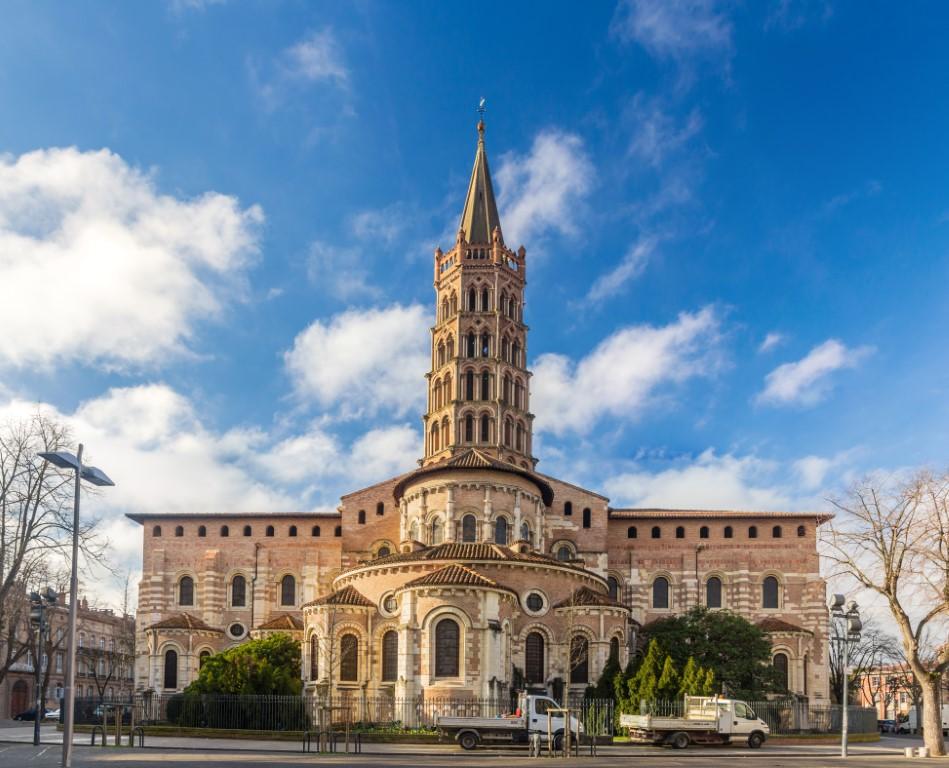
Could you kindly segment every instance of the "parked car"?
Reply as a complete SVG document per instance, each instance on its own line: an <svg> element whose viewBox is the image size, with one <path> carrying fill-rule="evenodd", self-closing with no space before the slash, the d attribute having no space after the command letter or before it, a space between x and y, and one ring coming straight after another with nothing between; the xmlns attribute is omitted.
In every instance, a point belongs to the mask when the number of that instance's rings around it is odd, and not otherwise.
<svg viewBox="0 0 949 768"><path fill-rule="evenodd" d="M884 719L882 720L878 720L878 730L882 733L897 733L897 724L895 720L891 719Z"/></svg>
<svg viewBox="0 0 949 768"><path fill-rule="evenodd" d="M61 712L60 707L52 710L47 710L45 714L45 719L59 721L61 716Z"/></svg>
<svg viewBox="0 0 949 768"><path fill-rule="evenodd" d="M36 706L15 715L13 719L17 721L34 721L36 718ZM48 711L44 707L43 712L43 717L45 717Z"/></svg>

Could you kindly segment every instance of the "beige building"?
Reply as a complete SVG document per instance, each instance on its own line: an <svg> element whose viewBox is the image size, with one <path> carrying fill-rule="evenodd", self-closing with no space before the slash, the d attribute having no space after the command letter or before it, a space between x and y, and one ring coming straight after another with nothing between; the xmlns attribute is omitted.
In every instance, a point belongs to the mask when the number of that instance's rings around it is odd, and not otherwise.
<svg viewBox="0 0 949 768"><path fill-rule="evenodd" d="M144 526L143 576L140 588L137 687L178 691L194 678L203 657L256 634L288 630L303 642L303 670L308 690L401 697L493 697L523 686L560 693L580 690L595 680L611 654L624 664L639 626L698 605L732 610L763 626L772 639L775 664L785 671L789 690L815 700L827 700L827 611L816 546L820 516L812 513L610 508L607 497L539 473L533 452L526 326L523 315L527 270L526 249L511 250L504 242L484 145L484 125L479 123L476 157L456 240L450 251L434 251L435 296L422 456L416 470L344 496L335 514L260 514L131 515Z"/></svg>
<svg viewBox="0 0 949 768"><path fill-rule="evenodd" d="M111 610L91 607L86 599L81 598L77 615L77 672L75 680L77 697L93 700L125 700L134 691L134 663L135 619L131 616L123 616ZM0 719L11 718L35 705L35 637L28 628L28 610L17 612L19 627L17 649L12 653L16 660L0 685ZM65 682L68 617L67 594L60 594L58 604L49 612L50 640L41 650L41 672L45 694L45 706L50 710L59 708ZM7 652L0 638L0 658L7 658ZM25 593L21 599L26 603Z"/></svg>

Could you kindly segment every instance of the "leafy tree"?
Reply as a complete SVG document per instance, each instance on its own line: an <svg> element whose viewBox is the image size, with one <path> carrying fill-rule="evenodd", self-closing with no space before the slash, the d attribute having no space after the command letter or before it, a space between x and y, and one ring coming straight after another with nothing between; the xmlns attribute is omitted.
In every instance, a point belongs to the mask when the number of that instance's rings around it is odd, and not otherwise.
<svg viewBox="0 0 949 768"><path fill-rule="evenodd" d="M657 685L658 697L665 700L674 700L678 698L680 682L680 678L671 655L666 655L662 671Z"/></svg>
<svg viewBox="0 0 949 768"><path fill-rule="evenodd" d="M771 645L763 630L741 617L727 611L709 611L704 608L694 608L685 614L656 621L644 628L644 634L672 656L674 662L680 667L686 664L689 656L693 656L696 664L712 672L713 679L723 682L732 696L750 699L762 698L765 693L781 691L781 681L771 662Z"/></svg>
<svg viewBox="0 0 949 768"><path fill-rule="evenodd" d="M681 676L678 694L680 698L686 695L696 695L697 680L697 676L700 672L700 669L696 663L694 657L690 656L687 661L686 665Z"/></svg>
<svg viewBox="0 0 949 768"><path fill-rule="evenodd" d="M610 655L595 685L587 687L586 698L596 698L600 699L613 698L614 694L614 681L618 676L622 676L623 672L618 660Z"/></svg>
<svg viewBox="0 0 949 768"><path fill-rule="evenodd" d="M699 693L704 696L713 696L717 691L717 685L714 672L710 667L709 669L705 670L704 677Z"/></svg>
<svg viewBox="0 0 949 768"><path fill-rule="evenodd" d="M646 654L635 675L628 683L629 703L634 708L638 707L641 701L651 701L656 699L659 679L662 672L662 663L663 653L658 643L654 640L649 643Z"/></svg>
<svg viewBox="0 0 949 768"><path fill-rule="evenodd" d="M300 644L288 635L277 633L264 638L249 641L207 658L196 680L186 688L185 694L293 695L300 694L302 687L300 672Z"/></svg>

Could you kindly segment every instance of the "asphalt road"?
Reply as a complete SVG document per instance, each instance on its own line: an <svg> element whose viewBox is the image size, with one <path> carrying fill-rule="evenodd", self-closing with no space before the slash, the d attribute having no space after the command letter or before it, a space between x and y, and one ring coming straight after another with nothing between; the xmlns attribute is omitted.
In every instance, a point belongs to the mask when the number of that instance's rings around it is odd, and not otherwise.
<svg viewBox="0 0 949 768"><path fill-rule="evenodd" d="M323 755L281 752L254 752L243 750L150 749L139 750L78 746L74 750L74 765L78 768L157 768L161 764L210 768L243 768L314 765L396 768L463 767L508 768L511 763L535 763L523 750L479 750L473 753L450 752L403 754ZM599 766L603 768L678 768L722 767L736 768L822 768L842 763L840 757L827 745L768 745L757 751L738 748L691 748L684 751L618 748L601 749L599 757L541 759L538 764L554 764L564 766ZM0 743L0 766L40 768L57 768L61 758L61 746L52 744L42 745ZM914 742L905 739L886 739L876 745L856 745L847 763L852 766L871 766L875 768L905 767L914 764L903 757L900 747ZM949 765L949 758L918 761L920 765Z"/></svg>

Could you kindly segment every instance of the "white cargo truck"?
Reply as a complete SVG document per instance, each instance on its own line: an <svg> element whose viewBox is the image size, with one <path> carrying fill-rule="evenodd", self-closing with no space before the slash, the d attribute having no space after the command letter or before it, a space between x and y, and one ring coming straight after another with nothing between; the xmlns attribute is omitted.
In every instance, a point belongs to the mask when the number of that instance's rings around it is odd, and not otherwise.
<svg viewBox="0 0 949 768"><path fill-rule="evenodd" d="M903 733L917 733L920 727L916 707L911 707L909 711L907 720L899 724L898 728L898 732ZM943 735L949 735L949 704L942 705L941 716Z"/></svg>
<svg viewBox="0 0 949 768"><path fill-rule="evenodd" d="M564 715L555 713L548 715L548 710L558 710L560 705L550 697L522 694L518 695L518 705L515 713L490 717L461 717L442 715L436 716L435 725L440 735L450 735L463 749L470 750L485 742L527 743L532 734L539 734L542 741L547 742L548 732L552 735L553 746L556 751L561 748L566 727ZM572 714L570 720L571 739L577 739L583 732L583 726Z"/></svg>
<svg viewBox="0 0 949 768"><path fill-rule="evenodd" d="M682 750L692 744L726 744L734 740L746 740L749 748L760 748L770 731L768 724L759 718L748 704L742 701L716 697L702 697L686 696L684 702L684 715L680 717L666 717L648 714L640 715L621 714L620 726L626 728L632 741L671 746Z"/></svg>

